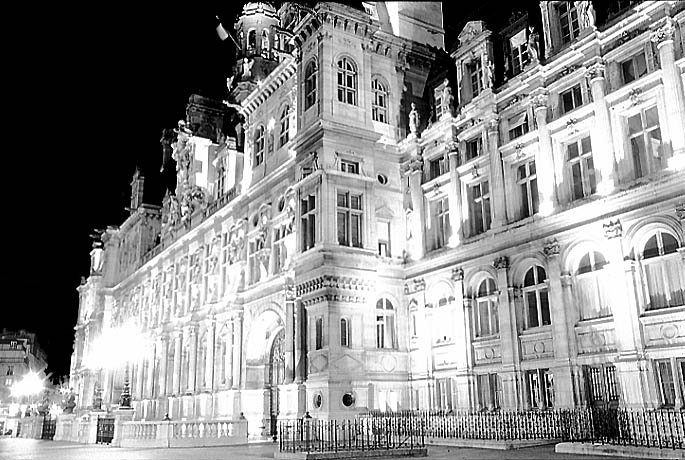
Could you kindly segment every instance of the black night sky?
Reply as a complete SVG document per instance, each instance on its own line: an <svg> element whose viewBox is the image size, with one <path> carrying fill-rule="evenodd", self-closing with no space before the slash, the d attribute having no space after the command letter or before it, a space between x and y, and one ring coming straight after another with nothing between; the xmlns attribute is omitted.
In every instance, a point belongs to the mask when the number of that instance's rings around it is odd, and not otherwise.
<svg viewBox="0 0 685 460"><path fill-rule="evenodd" d="M47 7L22 2L20 9L5 15L3 53L4 99L2 169L4 176L5 212L2 226L4 253L0 286L3 299L0 315L0 329L24 329L38 333L39 342L48 355L48 370L55 376L67 376L78 307L77 287L81 277L88 274L92 230L122 223L128 214L131 178L137 165L146 177L145 200L158 205L163 195L159 171L162 154L159 142L163 128L175 127L178 120L184 118L188 96L193 93L219 98L225 97L225 77L229 75L235 52L232 40L220 41L215 31L217 14L230 31L243 3L226 1L210 3L180 3L176 6L151 7L142 2L91 3L81 8L69 2L49 3ZM444 5L447 45L450 50L466 21L490 17L501 11L502 1L484 0L466 7L448 2ZM539 15L537 2L515 2L518 8ZM497 22L506 22L509 12Z"/></svg>

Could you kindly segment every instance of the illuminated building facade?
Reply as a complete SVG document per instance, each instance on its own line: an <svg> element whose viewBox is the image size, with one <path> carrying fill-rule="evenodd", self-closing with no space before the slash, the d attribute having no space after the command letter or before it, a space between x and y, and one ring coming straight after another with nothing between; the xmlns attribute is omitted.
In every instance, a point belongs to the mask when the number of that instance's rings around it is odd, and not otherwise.
<svg viewBox="0 0 685 460"><path fill-rule="evenodd" d="M47 367L46 355L38 343L35 334L24 330L16 331L3 330L0 334L0 415L5 415L15 416L21 403L32 402L12 395L12 387L19 382L28 374L32 372L44 376L44 372Z"/></svg>
<svg viewBox="0 0 685 460"><path fill-rule="evenodd" d="M176 161L177 185L160 208L142 203L143 177L134 175L130 216L121 226L108 228L94 245L90 276L79 288L81 298L71 375L85 410L100 392L105 404L115 404L128 374L137 418L249 418L251 434L269 434L274 419L303 416L346 419L366 409L526 409L621 404L631 407L683 407L685 360L685 97L683 93L685 13L682 2L617 2L617 10L600 25L590 2L540 2L542 27L530 27L524 15L495 34L481 21L467 22L452 53L444 52L442 7L439 3L365 2L364 10L323 2L311 9L287 2L278 10L265 3L247 3L235 27L240 50L225 105L194 95L189 102L186 123L163 138L164 151ZM132 322L148 343L123 366L110 370L88 360L102 332Z"/></svg>

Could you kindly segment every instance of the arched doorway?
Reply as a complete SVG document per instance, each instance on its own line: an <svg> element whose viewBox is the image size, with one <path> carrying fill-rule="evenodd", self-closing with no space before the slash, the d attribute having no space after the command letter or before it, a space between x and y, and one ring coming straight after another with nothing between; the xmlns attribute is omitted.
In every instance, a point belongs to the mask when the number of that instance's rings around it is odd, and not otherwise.
<svg viewBox="0 0 685 460"><path fill-rule="evenodd" d="M280 329L273 341L269 357L268 377L269 389L269 399L270 429L270 436L275 437L277 434L277 423L279 411L279 402L278 389L279 385L283 384L285 379L285 351L284 347L285 333L284 329Z"/></svg>

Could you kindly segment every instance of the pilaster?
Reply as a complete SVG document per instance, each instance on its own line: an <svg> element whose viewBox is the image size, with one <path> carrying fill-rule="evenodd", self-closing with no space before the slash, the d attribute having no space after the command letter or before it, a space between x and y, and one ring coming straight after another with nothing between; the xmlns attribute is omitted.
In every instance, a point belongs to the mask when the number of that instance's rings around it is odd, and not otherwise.
<svg viewBox="0 0 685 460"><path fill-rule="evenodd" d="M457 172L459 152L457 149L449 151L450 184L448 192L449 214L451 233L448 243L450 247L457 247L461 242L463 237L462 222L461 187L458 171Z"/></svg>
<svg viewBox="0 0 685 460"><path fill-rule="evenodd" d="M599 170L601 178L597 186L597 192L601 195L609 195L613 190L615 185L614 152L610 114L608 105L605 98L605 66L602 61L598 60L586 67L586 76L590 81L591 90L596 123L593 132L593 158Z"/></svg>
<svg viewBox="0 0 685 460"><path fill-rule="evenodd" d="M547 123L547 110L548 94L545 92L540 92L531 98L531 104L533 108L538 129L539 142L535 157L537 176L538 190L540 201L539 213L544 216L553 213L558 204L555 191L555 172L553 157L551 137Z"/></svg>
<svg viewBox="0 0 685 460"><path fill-rule="evenodd" d="M491 197L490 201L492 210L492 228L497 228L507 224L506 206L504 188L503 166L499 149L499 126L497 118L488 122L487 134L490 169L490 181Z"/></svg>

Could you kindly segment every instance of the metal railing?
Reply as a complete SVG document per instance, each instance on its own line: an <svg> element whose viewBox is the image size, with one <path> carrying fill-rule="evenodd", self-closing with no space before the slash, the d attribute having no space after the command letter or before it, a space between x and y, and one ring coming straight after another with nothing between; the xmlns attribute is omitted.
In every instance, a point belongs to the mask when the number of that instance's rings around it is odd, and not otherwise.
<svg viewBox="0 0 685 460"><path fill-rule="evenodd" d="M360 420L389 421L406 429L420 428L421 435L430 438L447 439L518 440L553 440L575 442L585 442L642 447L685 449L685 410L624 409L608 408L575 408L566 409L519 411L464 412L424 411L380 412L373 411L360 415Z"/></svg>
<svg viewBox="0 0 685 460"><path fill-rule="evenodd" d="M407 425L400 420L387 418L385 419L363 419L342 421L307 419L280 422L278 428L279 450L283 452L325 452L358 451L393 450L402 449L413 450L426 447L421 425Z"/></svg>

